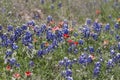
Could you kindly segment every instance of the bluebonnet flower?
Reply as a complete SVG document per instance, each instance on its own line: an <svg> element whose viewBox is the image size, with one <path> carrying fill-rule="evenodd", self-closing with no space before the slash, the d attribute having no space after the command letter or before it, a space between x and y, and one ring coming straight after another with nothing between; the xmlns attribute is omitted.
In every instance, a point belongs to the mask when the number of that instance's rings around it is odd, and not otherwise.
<svg viewBox="0 0 120 80"><path fill-rule="evenodd" d="M62 7L62 3L61 0L58 4L58 8L61 8Z"/></svg>
<svg viewBox="0 0 120 80"><path fill-rule="evenodd" d="M112 17L112 15L109 15L108 18L111 19Z"/></svg>
<svg viewBox="0 0 120 80"><path fill-rule="evenodd" d="M68 20L66 19L64 19L64 24L68 24Z"/></svg>
<svg viewBox="0 0 120 80"><path fill-rule="evenodd" d="M34 66L34 62L32 61L30 61L29 64L30 67L33 67Z"/></svg>
<svg viewBox="0 0 120 80"><path fill-rule="evenodd" d="M14 65L18 68L21 66L19 65L21 64L17 63Z"/></svg>
<svg viewBox="0 0 120 80"><path fill-rule="evenodd" d="M15 42L14 44L13 42L12 47L13 51L14 50L18 49L18 47Z"/></svg>
<svg viewBox="0 0 120 80"><path fill-rule="evenodd" d="M79 62L78 61L75 57L72 61L72 64L75 63Z"/></svg>
<svg viewBox="0 0 120 80"><path fill-rule="evenodd" d="M113 35L114 33L113 29L112 31L111 29L110 34Z"/></svg>
<svg viewBox="0 0 120 80"><path fill-rule="evenodd" d="M61 76L66 77L66 71L65 70L61 72Z"/></svg>
<svg viewBox="0 0 120 80"><path fill-rule="evenodd" d="M78 49L74 49L74 54L77 54L78 53Z"/></svg>
<svg viewBox="0 0 120 80"><path fill-rule="evenodd" d="M94 40L97 40L98 38L98 34L97 33L93 33L92 36Z"/></svg>
<svg viewBox="0 0 120 80"><path fill-rule="evenodd" d="M30 32L26 32L23 38L26 42L28 42L32 43L32 33Z"/></svg>
<svg viewBox="0 0 120 80"><path fill-rule="evenodd" d="M80 45L83 45L84 44L84 40L80 39L79 42Z"/></svg>
<svg viewBox="0 0 120 80"><path fill-rule="evenodd" d="M58 41L54 39L52 43L53 46L58 47Z"/></svg>
<svg viewBox="0 0 120 80"><path fill-rule="evenodd" d="M71 69L67 69L66 72L66 76L72 76L72 70Z"/></svg>
<svg viewBox="0 0 120 80"><path fill-rule="evenodd" d="M1 37L2 41L6 41L8 37L7 37L6 33L2 34Z"/></svg>
<svg viewBox="0 0 120 80"><path fill-rule="evenodd" d="M113 49L111 50L110 51L111 56L115 56L115 52Z"/></svg>
<svg viewBox="0 0 120 80"><path fill-rule="evenodd" d="M56 0L52 0L52 3L56 2L54 1Z"/></svg>
<svg viewBox="0 0 120 80"><path fill-rule="evenodd" d="M114 0L114 2L113 6L116 7L119 5L118 2L118 0Z"/></svg>
<svg viewBox="0 0 120 80"><path fill-rule="evenodd" d="M107 69L112 68L114 66L113 61L114 60L110 59L109 60L107 63Z"/></svg>
<svg viewBox="0 0 120 80"><path fill-rule="evenodd" d="M118 44L118 50L120 50L120 41Z"/></svg>
<svg viewBox="0 0 120 80"><path fill-rule="evenodd" d="M38 56L42 57L43 55L43 50L39 50L37 53Z"/></svg>
<svg viewBox="0 0 120 80"><path fill-rule="evenodd" d="M116 56L112 58L112 61L115 63L119 63L120 61L120 53L116 53L118 54Z"/></svg>
<svg viewBox="0 0 120 80"><path fill-rule="evenodd" d="M2 30L2 26L0 24L0 32Z"/></svg>
<svg viewBox="0 0 120 80"><path fill-rule="evenodd" d="M69 47L68 50L68 52L72 52L72 47Z"/></svg>
<svg viewBox="0 0 120 80"><path fill-rule="evenodd" d="M87 18L86 20L86 24L89 25L91 25L91 19Z"/></svg>
<svg viewBox="0 0 120 80"><path fill-rule="evenodd" d="M93 61L91 56L88 56L87 61L87 63L91 63Z"/></svg>
<svg viewBox="0 0 120 80"><path fill-rule="evenodd" d="M101 54L101 48L98 48L97 51L97 53Z"/></svg>
<svg viewBox="0 0 120 80"><path fill-rule="evenodd" d="M89 38L90 34L90 29L87 27L82 29L84 30L81 32L83 32L83 36L86 38Z"/></svg>
<svg viewBox="0 0 120 80"><path fill-rule="evenodd" d="M74 37L77 37L78 35L78 33L76 31L74 34Z"/></svg>
<svg viewBox="0 0 120 80"><path fill-rule="evenodd" d="M81 64L86 65L88 61L88 55L85 53L80 56L78 61L80 65Z"/></svg>
<svg viewBox="0 0 120 80"><path fill-rule="evenodd" d="M28 22L27 25L30 26L35 26L35 22L36 21L32 20Z"/></svg>
<svg viewBox="0 0 120 80"><path fill-rule="evenodd" d="M67 79L65 80L73 80L73 78L69 76L65 78Z"/></svg>
<svg viewBox="0 0 120 80"><path fill-rule="evenodd" d="M119 23L116 23L114 26L115 29L119 29L120 27Z"/></svg>
<svg viewBox="0 0 120 80"><path fill-rule="evenodd" d="M45 47L45 43L41 43L40 46L41 49L44 49Z"/></svg>
<svg viewBox="0 0 120 80"><path fill-rule="evenodd" d="M101 28L102 28L101 24L97 22L94 22L93 24L93 28L96 33L100 33L101 32Z"/></svg>
<svg viewBox="0 0 120 80"><path fill-rule="evenodd" d="M9 55L10 57L13 53L13 51L9 49L5 52L6 55L6 59Z"/></svg>
<svg viewBox="0 0 120 80"><path fill-rule="evenodd" d="M100 67L95 67L93 73L95 78L96 77L99 75L100 71Z"/></svg>
<svg viewBox="0 0 120 80"><path fill-rule="evenodd" d="M6 8L4 6L2 9L2 10L3 15L6 11Z"/></svg>
<svg viewBox="0 0 120 80"><path fill-rule="evenodd" d="M66 77L70 76L71 78L72 74L72 70L70 69L68 69L61 72L61 74L62 76L66 78Z"/></svg>
<svg viewBox="0 0 120 80"><path fill-rule="evenodd" d="M14 41L12 41L9 39L7 39L6 42L9 46L11 46L13 42Z"/></svg>
<svg viewBox="0 0 120 80"><path fill-rule="evenodd" d="M42 24L41 27L41 31L43 32L47 30L47 28L46 24Z"/></svg>
<svg viewBox="0 0 120 80"><path fill-rule="evenodd" d="M62 59L60 62L59 60L59 65L63 66L64 65L64 61Z"/></svg>
<svg viewBox="0 0 120 80"><path fill-rule="evenodd" d="M72 23L73 28L75 26L77 22L74 20L73 19Z"/></svg>
<svg viewBox="0 0 120 80"><path fill-rule="evenodd" d="M11 59L7 61L12 65L16 64L16 59L15 58L11 58Z"/></svg>
<svg viewBox="0 0 120 80"><path fill-rule="evenodd" d="M46 33L46 39L49 41L54 40L55 36L51 31L50 31Z"/></svg>
<svg viewBox="0 0 120 80"><path fill-rule="evenodd" d="M118 34L115 36L117 41L120 41L120 36Z"/></svg>
<svg viewBox="0 0 120 80"><path fill-rule="evenodd" d="M104 60L101 56L99 59L100 62L103 62Z"/></svg>
<svg viewBox="0 0 120 80"><path fill-rule="evenodd" d="M47 18L47 23L48 23L54 19L51 18L53 17L49 15Z"/></svg>
<svg viewBox="0 0 120 80"><path fill-rule="evenodd" d="M65 63L65 67L66 69L71 68L72 68L72 64L71 60L67 60Z"/></svg>
<svg viewBox="0 0 120 80"><path fill-rule="evenodd" d="M90 53L93 53L94 51L94 49L91 45L89 48Z"/></svg>
<svg viewBox="0 0 120 80"><path fill-rule="evenodd" d="M34 48L33 44L28 43L30 44L28 44L28 49L33 49Z"/></svg>
<svg viewBox="0 0 120 80"><path fill-rule="evenodd" d="M13 26L11 25L10 24L7 28L8 32L13 31Z"/></svg>
<svg viewBox="0 0 120 80"><path fill-rule="evenodd" d="M18 27L14 30L14 34L16 38L16 40L20 37L23 31L20 27Z"/></svg>
<svg viewBox="0 0 120 80"><path fill-rule="evenodd" d="M108 22L105 26L104 30L105 28L105 32L106 31L110 30L110 24Z"/></svg>
<svg viewBox="0 0 120 80"><path fill-rule="evenodd" d="M10 40L13 42L15 42L17 39L16 35L14 34L13 33L10 37Z"/></svg>
<svg viewBox="0 0 120 80"><path fill-rule="evenodd" d="M21 27L22 30L27 30L27 25L25 24L24 23Z"/></svg>
<svg viewBox="0 0 120 80"><path fill-rule="evenodd" d="M54 4L51 4L51 9L54 9Z"/></svg>
<svg viewBox="0 0 120 80"><path fill-rule="evenodd" d="M101 63L100 62L96 62L95 65L95 67L101 67Z"/></svg>
<svg viewBox="0 0 120 80"><path fill-rule="evenodd" d="M44 4L45 2L45 0L40 0L41 4Z"/></svg>

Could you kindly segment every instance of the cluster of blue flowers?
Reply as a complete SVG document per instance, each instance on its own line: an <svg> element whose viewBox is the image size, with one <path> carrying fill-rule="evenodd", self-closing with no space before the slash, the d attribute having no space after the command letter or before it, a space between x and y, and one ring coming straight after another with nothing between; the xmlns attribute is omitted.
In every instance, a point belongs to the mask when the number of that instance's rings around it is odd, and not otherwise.
<svg viewBox="0 0 120 80"><path fill-rule="evenodd" d="M62 59L59 63L60 66L64 66L65 70L63 71L62 72L62 76L67 80L73 80L72 73L72 65L76 63L85 67L90 64L92 63L96 63L95 64L93 71L93 75L96 76L97 76L100 74L102 65L100 65L106 63L106 71L110 71L115 65L119 64L120 60L120 53L119 55L120 47L120 35L119 33L120 25L119 23L115 23L114 27L110 26L110 24L108 23L104 25L96 21L92 23L91 19L87 19L86 24L82 26L80 30L78 30L79 32L74 31L70 31L70 27L67 20L64 20L63 23L64 24L56 25L54 22L54 26L50 24L53 20L52 16L49 15L47 18L46 24L42 24L41 26L35 25L37 24L33 21L30 21L20 27L13 28L15 27L11 25L9 25L7 26L7 30L4 30L2 26L0 26L0 46L6 50L7 51L2 51L6 53L5 54L4 59L5 59L5 63L9 64L12 66L14 66L19 67L20 65L18 62L17 58L16 60L16 55L23 55L22 53L26 53L28 55L33 57L30 57L30 58L29 66L34 67L35 65L35 63L30 59L34 58L38 57L42 57L47 54L50 53L54 52L56 48L63 49L67 49L66 53L75 53L71 55L75 55L81 53L79 58L77 59L69 60L66 56L63 61ZM106 35L103 34L103 32L109 35L110 36L114 36L115 44L110 43L110 39L104 41ZM104 62L103 59L104 57L102 53L106 53L107 50L110 54L109 55L110 59L106 60L108 62ZM20 49L22 45L22 50L21 53L20 53L16 52ZM97 62L93 62L96 57L97 55ZM76 26L75 22L73 25ZM100 43L97 42L100 41ZM64 45L65 47L62 46ZM101 51L103 50L104 52Z"/></svg>

